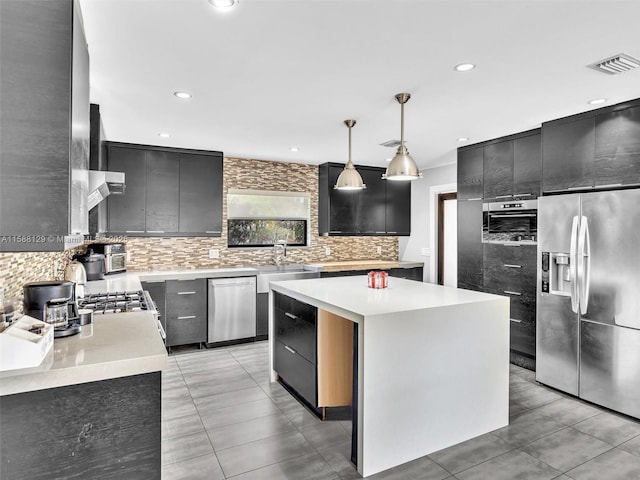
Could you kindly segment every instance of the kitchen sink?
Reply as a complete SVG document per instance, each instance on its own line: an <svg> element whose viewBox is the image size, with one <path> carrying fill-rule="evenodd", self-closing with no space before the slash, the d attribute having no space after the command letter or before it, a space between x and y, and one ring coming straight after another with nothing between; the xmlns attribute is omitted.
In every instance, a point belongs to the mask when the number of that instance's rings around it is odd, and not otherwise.
<svg viewBox="0 0 640 480"><path fill-rule="evenodd" d="M317 271L306 270L302 264L289 264L291 265L275 266L262 266L254 267L258 270L257 281L257 293L268 293L269 289L269 282L274 281L294 280L320 277L320 273Z"/></svg>

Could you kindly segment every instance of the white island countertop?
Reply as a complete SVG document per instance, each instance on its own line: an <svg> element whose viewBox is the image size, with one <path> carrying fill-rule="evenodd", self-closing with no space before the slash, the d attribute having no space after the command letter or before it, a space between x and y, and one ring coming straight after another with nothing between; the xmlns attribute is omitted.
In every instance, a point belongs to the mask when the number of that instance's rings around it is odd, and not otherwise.
<svg viewBox="0 0 640 480"><path fill-rule="evenodd" d="M39 366L0 372L0 396L116 378L164 370L167 365L167 353L163 342L159 334L154 316L146 311L102 315L94 315L92 324L82 326L81 333L68 337L55 339L53 347Z"/></svg>
<svg viewBox="0 0 640 480"><path fill-rule="evenodd" d="M357 340L354 346L354 382L357 387L355 424L357 469L365 477L508 425L509 359L509 299L505 297L390 277L386 289L368 289L366 276L353 276L270 282L270 317L271 381L279 378L273 362L275 342L286 342L288 337L279 337L274 327L274 297L277 292L352 321Z"/></svg>

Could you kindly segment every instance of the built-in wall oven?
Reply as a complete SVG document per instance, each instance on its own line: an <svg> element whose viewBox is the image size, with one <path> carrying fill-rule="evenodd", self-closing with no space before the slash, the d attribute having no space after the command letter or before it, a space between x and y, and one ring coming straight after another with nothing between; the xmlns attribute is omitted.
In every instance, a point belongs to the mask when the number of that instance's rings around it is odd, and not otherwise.
<svg viewBox="0 0 640 480"><path fill-rule="evenodd" d="M482 239L483 243L526 242L536 242L537 238L537 200L509 200L511 201L499 202L483 203L483 232Z"/></svg>

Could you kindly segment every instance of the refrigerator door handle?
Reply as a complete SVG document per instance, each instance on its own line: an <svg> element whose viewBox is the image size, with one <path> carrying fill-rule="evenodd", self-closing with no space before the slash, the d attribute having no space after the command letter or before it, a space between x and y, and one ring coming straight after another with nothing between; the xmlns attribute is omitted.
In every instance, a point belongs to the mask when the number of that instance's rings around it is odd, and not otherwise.
<svg viewBox="0 0 640 480"><path fill-rule="evenodd" d="M570 246L569 263L571 298L571 308L574 313L578 313L579 306L578 295L577 249L579 218L578 216L574 216L572 221Z"/></svg>
<svg viewBox="0 0 640 480"><path fill-rule="evenodd" d="M579 294L580 302L580 312L583 316L587 312L589 299L590 275L590 241L588 223L588 218L582 215L580 223L580 230L578 244L578 255L579 259L578 264L578 273L580 280L580 289Z"/></svg>

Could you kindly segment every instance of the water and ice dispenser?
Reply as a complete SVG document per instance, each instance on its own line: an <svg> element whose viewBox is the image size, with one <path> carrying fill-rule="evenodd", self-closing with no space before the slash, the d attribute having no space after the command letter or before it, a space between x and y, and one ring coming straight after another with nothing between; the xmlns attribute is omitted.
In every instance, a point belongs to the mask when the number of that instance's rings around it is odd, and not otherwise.
<svg viewBox="0 0 640 480"><path fill-rule="evenodd" d="M542 252L542 292L566 296L571 296L571 284L570 261L570 257L569 253Z"/></svg>

